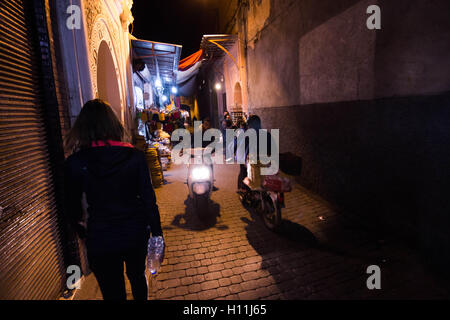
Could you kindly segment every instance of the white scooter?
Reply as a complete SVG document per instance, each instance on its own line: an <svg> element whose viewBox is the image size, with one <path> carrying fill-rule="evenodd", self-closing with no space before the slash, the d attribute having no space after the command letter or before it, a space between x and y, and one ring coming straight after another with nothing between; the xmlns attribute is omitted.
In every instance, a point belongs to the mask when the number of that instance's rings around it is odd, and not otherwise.
<svg viewBox="0 0 450 320"><path fill-rule="evenodd" d="M191 149L191 162L188 167L187 185L189 190L189 195L193 202L194 207L201 217L207 210L214 184L214 178L213 165L209 157L209 162L203 155L204 148L201 148L201 154L199 151L195 152L196 149ZM196 163L195 159L202 160L198 163Z"/></svg>

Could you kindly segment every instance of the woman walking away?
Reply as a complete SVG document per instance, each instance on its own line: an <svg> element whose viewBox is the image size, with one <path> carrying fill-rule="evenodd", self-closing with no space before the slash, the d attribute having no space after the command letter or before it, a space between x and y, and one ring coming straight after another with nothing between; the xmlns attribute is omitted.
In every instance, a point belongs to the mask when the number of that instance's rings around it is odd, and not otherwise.
<svg viewBox="0 0 450 320"><path fill-rule="evenodd" d="M86 196L88 219L87 218L86 244L89 266L97 280L105 300L126 300L126 295L123 265L125 261L127 276L131 284L134 300L146 300L148 295L147 281L145 274L145 265L149 235L162 236L159 212L144 153L136 149L130 144L124 142L124 128L107 102L97 99L86 102L66 139L66 146L74 153L66 159L65 165L66 205L66 213L72 226L80 231L80 222L82 218L82 194ZM80 237L84 237L83 232L79 232Z"/></svg>

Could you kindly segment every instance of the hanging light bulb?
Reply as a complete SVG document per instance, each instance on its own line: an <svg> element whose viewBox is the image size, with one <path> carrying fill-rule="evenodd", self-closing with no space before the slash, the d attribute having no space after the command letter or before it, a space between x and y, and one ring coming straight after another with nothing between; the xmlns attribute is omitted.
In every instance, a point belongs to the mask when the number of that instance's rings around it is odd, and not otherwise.
<svg viewBox="0 0 450 320"><path fill-rule="evenodd" d="M215 85L215 89L217 90L221 90L221 85L218 81Z"/></svg>

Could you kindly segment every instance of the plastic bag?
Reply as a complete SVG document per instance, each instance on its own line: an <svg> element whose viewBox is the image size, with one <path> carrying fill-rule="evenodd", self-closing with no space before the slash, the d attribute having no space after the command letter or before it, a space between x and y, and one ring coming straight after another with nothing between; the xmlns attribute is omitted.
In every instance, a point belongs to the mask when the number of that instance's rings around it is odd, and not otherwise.
<svg viewBox="0 0 450 320"><path fill-rule="evenodd" d="M289 179L287 178L276 175L271 175L273 176L265 176L264 179L263 185L264 189L276 192L290 192L292 189L291 183Z"/></svg>

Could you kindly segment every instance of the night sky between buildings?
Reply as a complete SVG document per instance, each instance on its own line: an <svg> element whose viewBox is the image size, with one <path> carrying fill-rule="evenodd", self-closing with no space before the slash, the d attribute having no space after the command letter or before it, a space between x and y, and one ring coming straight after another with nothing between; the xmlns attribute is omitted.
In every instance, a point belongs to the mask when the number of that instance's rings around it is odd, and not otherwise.
<svg viewBox="0 0 450 320"><path fill-rule="evenodd" d="M183 45L181 58L188 56L199 49L201 39L203 34L213 34L217 32L216 28L216 18L217 12L211 4L205 0L169 0L165 1L155 0L134 0L132 11L135 20L132 27L130 26L133 35L139 39Z"/></svg>

